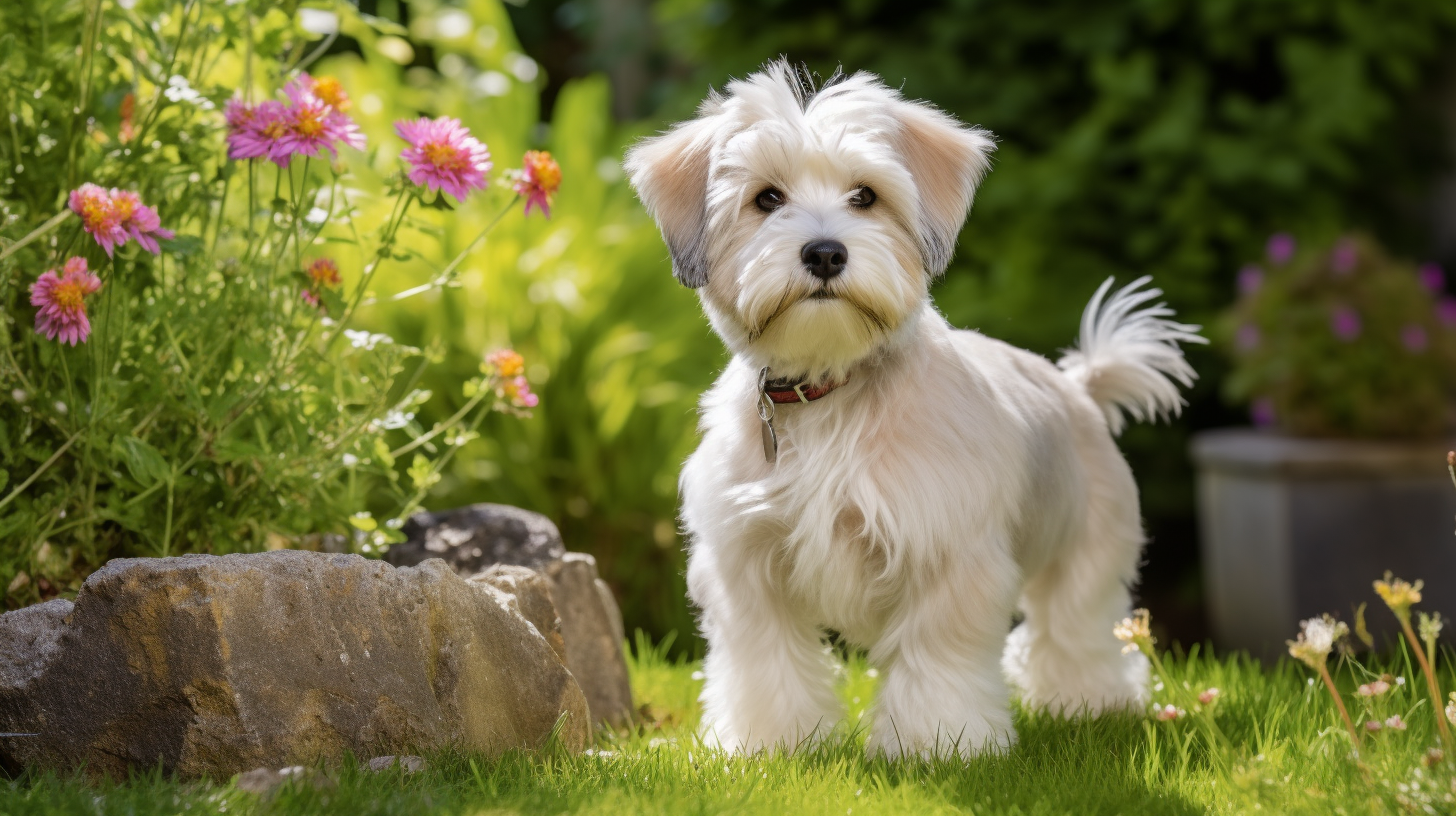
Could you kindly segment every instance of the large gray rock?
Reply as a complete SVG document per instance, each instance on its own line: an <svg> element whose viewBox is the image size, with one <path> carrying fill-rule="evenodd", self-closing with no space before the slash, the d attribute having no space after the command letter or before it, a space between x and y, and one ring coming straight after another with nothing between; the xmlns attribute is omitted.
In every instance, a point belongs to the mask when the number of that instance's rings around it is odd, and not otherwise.
<svg viewBox="0 0 1456 816"><path fill-rule="evenodd" d="M483 579L504 587L520 584L525 592L528 582L517 570L525 566L548 578L550 597L564 642L565 660L587 698L593 719L620 726L630 722L633 710L629 678L622 646L625 636L621 613L607 584L600 579L593 556L566 551L556 526L547 517L515 507L492 504L478 504L450 511L416 514L402 527L409 540L391 547L385 559L397 565L414 565L430 558L441 558L463 576ZM549 612L521 609L523 615L533 621L543 621ZM537 625L544 631L550 626L542 622Z"/></svg>
<svg viewBox="0 0 1456 816"><path fill-rule="evenodd" d="M351 751L363 757L450 746L494 754L513 748L540 748L561 719L564 747L579 751L590 738L590 718L583 693L540 628L515 611L522 602L491 583L464 581L439 561L403 569L356 556L280 550L263 554L114 560L87 579L73 605L59 600L0 616L0 732L39 732L39 737L0 739L0 762L9 767L33 766L119 775L131 768L161 766L184 776L224 778L253 768L308 764Z"/></svg>

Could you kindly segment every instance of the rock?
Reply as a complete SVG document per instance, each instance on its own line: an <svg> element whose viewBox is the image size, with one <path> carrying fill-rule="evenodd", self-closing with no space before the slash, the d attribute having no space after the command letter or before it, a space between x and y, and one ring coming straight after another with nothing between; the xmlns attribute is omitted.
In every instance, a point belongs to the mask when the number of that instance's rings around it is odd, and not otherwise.
<svg viewBox="0 0 1456 816"><path fill-rule="evenodd" d="M412 566L430 558L442 558L463 577L473 576L496 564L517 565L539 570L566 553L560 534L554 523L543 515L506 505L481 503L449 511L415 513L401 529L408 541L391 546L384 559L397 566Z"/></svg>
<svg viewBox="0 0 1456 816"><path fill-rule="evenodd" d="M491 578L492 571L527 567L548 577L551 600L558 618L566 662L585 694L594 720L622 726L631 721L633 709L630 686L622 646L625 636L621 614L609 588L598 576L595 560L590 555L566 552L556 526L544 516L517 508L493 504L478 504L450 511L416 514L402 527L409 540L391 547L385 559L399 566L418 564L429 558L441 558L463 576L484 580L500 587L526 585L519 572L498 572ZM545 610L518 610L550 640Z"/></svg>
<svg viewBox="0 0 1456 816"><path fill-rule="evenodd" d="M589 710L581 689L538 627L514 610L533 606L487 582L465 582L439 561L401 569L353 555L279 551L261 554L114 560L88 578L73 604L58 600L0 616L0 731L39 732L30 739L0 739L0 764L123 776L129 769L157 767L188 777L226 778L249 769L304 765L336 759L348 750L362 756L448 746L495 755L512 748L540 748L563 717L562 745L580 751L591 738Z"/></svg>
<svg viewBox="0 0 1456 816"><path fill-rule="evenodd" d="M562 559L547 565L546 572L551 582L551 595L561 622L561 632L566 648L566 663L585 693L593 719L606 721L613 725L626 725L631 719L633 709L630 682L623 652L625 636L621 613L607 584L599 578L595 560L591 555L567 552Z"/></svg>
<svg viewBox="0 0 1456 816"><path fill-rule="evenodd" d="M334 789L338 784L322 773L308 769L303 766L290 766L276 770L264 767L260 767L238 775L234 783L237 789L268 798L279 788L290 782L296 785L307 785L317 790Z"/></svg>
<svg viewBox="0 0 1456 816"><path fill-rule="evenodd" d="M402 756L388 755L373 758L367 764L368 770L375 773L387 771L397 765L407 774L417 773L425 769L427 762L420 756Z"/></svg>
<svg viewBox="0 0 1456 816"><path fill-rule="evenodd" d="M468 580L490 585L509 596L510 609L525 618L549 644L560 660L570 668L562 632L562 622L552 598L552 585L546 576L527 567L501 564L492 566Z"/></svg>

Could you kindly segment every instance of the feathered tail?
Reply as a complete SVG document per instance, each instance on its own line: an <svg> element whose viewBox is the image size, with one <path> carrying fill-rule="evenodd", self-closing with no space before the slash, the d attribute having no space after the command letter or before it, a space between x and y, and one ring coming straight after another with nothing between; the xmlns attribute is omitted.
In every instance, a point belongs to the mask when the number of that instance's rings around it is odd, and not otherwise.
<svg viewBox="0 0 1456 816"><path fill-rule="evenodd" d="M1189 387L1198 375L1184 358L1178 343L1207 343L1207 339L1197 334L1201 326L1181 324L1168 319L1175 314L1164 303L1138 308L1163 294L1158 288L1140 289L1152 279L1144 275L1106 298L1114 280L1110 277L1099 287L1083 313L1078 346L1066 352L1056 364L1072 379L1082 384L1104 413L1112 434L1119 434L1125 425L1123 411L1140 421L1179 413L1184 403L1177 386Z"/></svg>

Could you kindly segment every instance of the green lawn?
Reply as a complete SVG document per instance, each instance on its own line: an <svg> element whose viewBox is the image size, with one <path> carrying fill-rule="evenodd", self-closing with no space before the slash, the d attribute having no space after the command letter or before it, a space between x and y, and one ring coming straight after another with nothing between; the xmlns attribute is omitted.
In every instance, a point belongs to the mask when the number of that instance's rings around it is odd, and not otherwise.
<svg viewBox="0 0 1456 816"><path fill-rule="evenodd" d="M1273 813L1277 814L1450 813L1454 763L1448 759L1427 767L1426 753L1438 740L1424 687L1402 653L1382 668L1406 680L1373 701L1353 694L1354 685L1374 678L1362 664L1339 662L1337 675L1356 720L1400 714L1409 728L1365 735L1357 763L1331 699L1308 671L1287 663L1269 671L1247 660L1170 657L1167 670L1193 694L1212 685L1222 690L1213 712L1230 747L1212 751L1203 712L1169 722L1131 715L1073 722L1023 713L1016 718L1021 742L1009 755L981 758L967 764L951 761L895 764L863 757L863 731L848 732L828 746L790 756L731 758L705 750L692 739L696 710L695 664L671 664L653 649L641 649L633 667L634 687L649 722L631 736L604 736L590 754L513 755L494 761L462 754L434 755L420 774L362 772L352 762L328 772L337 787L286 786L268 800L224 784L174 782L153 772L122 783L93 784L44 774L0 783L0 812L9 816L64 813L125 814L239 813L414 814L598 813L649 814L745 813L760 814L992 814ZM876 680L861 662L850 661L842 688L854 721L865 714ZM1157 689L1154 697L1164 702L1168 689Z"/></svg>

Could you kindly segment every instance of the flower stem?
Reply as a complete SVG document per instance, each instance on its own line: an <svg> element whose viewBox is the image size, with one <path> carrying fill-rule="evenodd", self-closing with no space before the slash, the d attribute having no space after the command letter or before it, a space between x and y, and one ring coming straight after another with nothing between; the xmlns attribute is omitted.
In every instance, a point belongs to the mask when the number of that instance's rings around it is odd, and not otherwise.
<svg viewBox="0 0 1456 816"><path fill-rule="evenodd" d="M1443 715L1442 699L1439 688L1433 669L1428 660L1427 656L1409 622L1409 614L1401 617L1402 627L1407 639L1411 645L1426 680L1427 687L1433 703L1433 712L1437 722L1442 742L1449 745L1450 741L1449 729Z"/></svg>
<svg viewBox="0 0 1456 816"><path fill-rule="evenodd" d="M1351 736L1353 745L1357 750L1360 744L1360 736L1355 727L1341 696L1338 691L1326 666L1322 664L1317 669L1335 703L1346 726Z"/></svg>
<svg viewBox="0 0 1456 816"><path fill-rule="evenodd" d="M51 231L61 224L64 220L72 214L68 208L63 210L41 225L14 243L0 251L0 260L4 260L15 252Z"/></svg>

